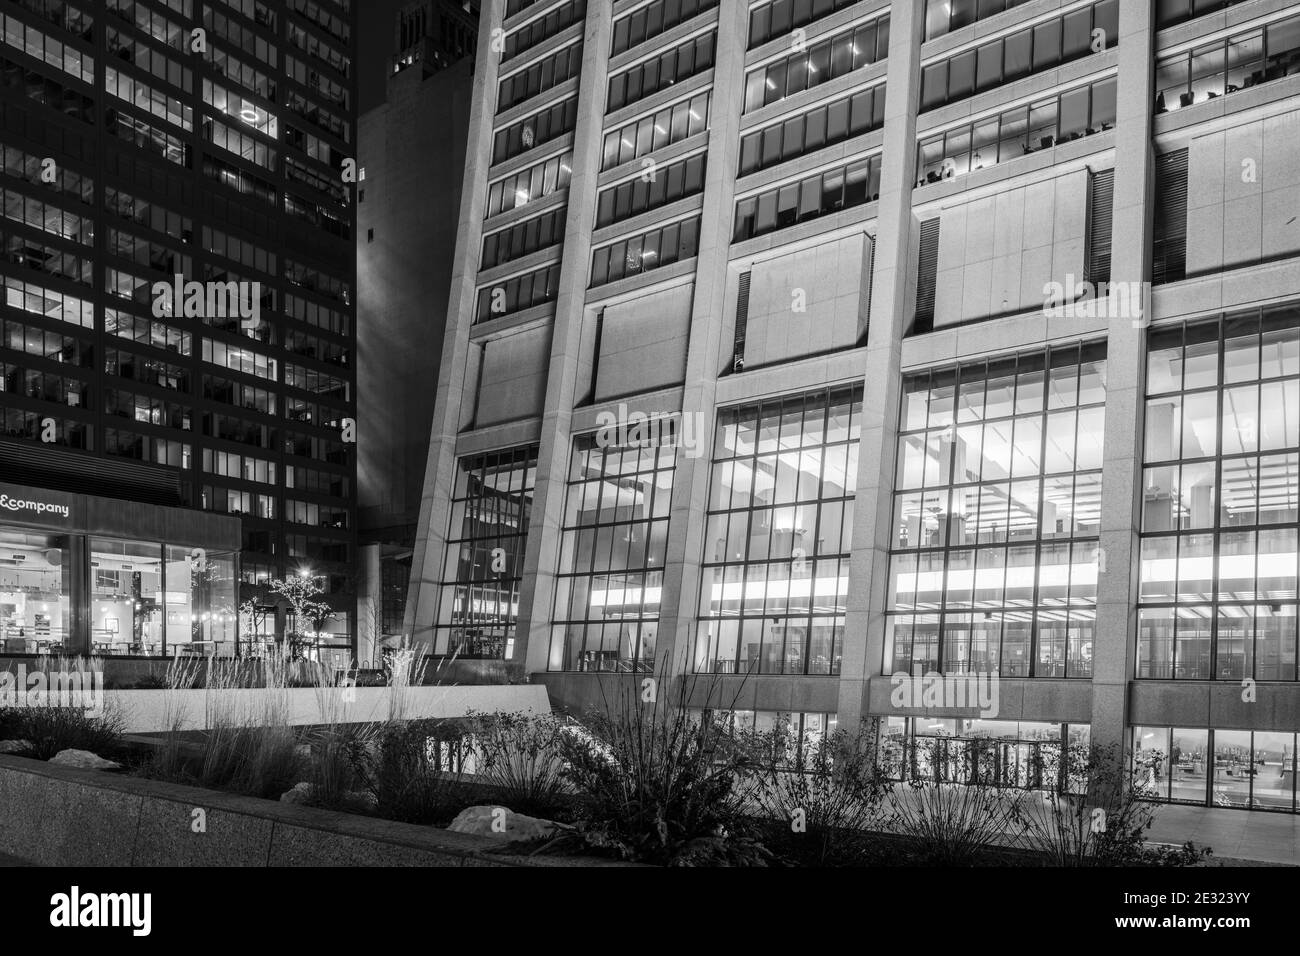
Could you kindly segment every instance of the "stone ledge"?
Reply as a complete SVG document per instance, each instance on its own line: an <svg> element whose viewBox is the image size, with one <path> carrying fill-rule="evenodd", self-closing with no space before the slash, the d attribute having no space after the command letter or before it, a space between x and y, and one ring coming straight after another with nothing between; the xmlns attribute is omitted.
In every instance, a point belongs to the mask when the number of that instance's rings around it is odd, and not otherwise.
<svg viewBox="0 0 1300 956"><path fill-rule="evenodd" d="M39 865L62 866L471 866L526 867L621 866L617 861L583 857L528 857L489 852L500 845L490 839L421 826L313 808L288 805L223 792L115 774L58 767L26 758L0 756L0 854L10 854ZM196 808L204 811L207 832L194 833L192 827Z"/></svg>

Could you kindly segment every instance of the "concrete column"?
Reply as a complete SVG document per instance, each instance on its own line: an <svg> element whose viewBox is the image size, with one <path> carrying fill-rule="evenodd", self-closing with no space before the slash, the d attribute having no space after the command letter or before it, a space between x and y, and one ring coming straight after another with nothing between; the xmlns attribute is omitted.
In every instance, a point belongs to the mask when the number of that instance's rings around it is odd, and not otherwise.
<svg viewBox="0 0 1300 956"><path fill-rule="evenodd" d="M595 214L605 108L613 4L589 3L584 28L583 69L579 83L578 113L573 152L573 172L568 199L561 277L557 297L535 488L525 555L514 660L524 660L527 672L546 671L550 640L550 624L562 524L566 476L569 461L572 412L579 381L579 357L591 260L591 237Z"/></svg>
<svg viewBox="0 0 1300 956"><path fill-rule="evenodd" d="M376 649L382 639L382 585L381 546L377 544L368 544L359 548L359 562L361 573L361 587L358 595L356 659L361 662L373 662Z"/></svg>
<svg viewBox="0 0 1300 956"><path fill-rule="evenodd" d="M912 192L916 162L916 110L920 86L920 50L924 26L924 0L897 0L892 4L880 197L876 230L876 255L867 341L865 387L849 577L849 590L838 707L840 726L852 731L874 702L866 701L868 679L881 668L884 643L884 613L892 532L892 502L901 384L901 342L910 321L909 260L914 234Z"/></svg>
<svg viewBox="0 0 1300 956"><path fill-rule="evenodd" d="M65 585L70 596L69 604L68 639L64 653L68 655L90 655L92 648L91 634L93 615L92 601L94 581L88 536L75 534L68 536L64 556Z"/></svg>
<svg viewBox="0 0 1300 956"><path fill-rule="evenodd" d="M475 380L467 377L472 349L469 335L475 319L477 278L487 189L487 169L491 165L493 126L500 58L493 46L502 24L506 0L486 0L482 5L464 177L444 339L416 539L413 550L411 576L403 629L414 642L431 643L443 565L451 495L455 479L457 434L462 420L462 401L470 397L466 390Z"/></svg>
<svg viewBox="0 0 1300 956"><path fill-rule="evenodd" d="M669 532L656 663L668 661L677 673L692 669L695 622L700 594L705 525L703 518L708 502L718 374L722 364L722 332L730 326L726 296L736 177L739 161L740 126L744 96L744 69L748 30L748 4L742 0L723 0L720 7L699 251L696 265L682 414L694 418L699 440L698 458L679 450L670 509Z"/></svg>
<svg viewBox="0 0 1300 956"><path fill-rule="evenodd" d="M1139 548L1141 469L1145 375L1146 315L1137 320L1129 313L1111 316L1108 335L1105 429L1101 507L1100 556L1092 697L1091 740L1099 744L1127 744L1128 682L1135 674L1136 612ZM1147 200L1152 191L1154 160L1151 136L1154 91L1151 64L1154 36L1154 0L1129 0L1120 5L1114 198L1111 280L1115 283L1133 283L1148 289L1151 222Z"/></svg>

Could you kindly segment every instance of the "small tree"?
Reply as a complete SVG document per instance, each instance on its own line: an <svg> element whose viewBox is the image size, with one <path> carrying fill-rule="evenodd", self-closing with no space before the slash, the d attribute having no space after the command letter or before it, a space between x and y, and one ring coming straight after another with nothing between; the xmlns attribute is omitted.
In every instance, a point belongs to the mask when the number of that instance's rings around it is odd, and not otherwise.
<svg viewBox="0 0 1300 956"><path fill-rule="evenodd" d="M259 642L264 632L264 626L270 610L251 598L241 603L238 609L241 633L244 645L250 653Z"/></svg>
<svg viewBox="0 0 1300 956"><path fill-rule="evenodd" d="M319 648L322 633L328 623L337 617L337 612L330 604L320 601L309 601L303 606L302 613L306 622L312 629L315 647Z"/></svg>
<svg viewBox="0 0 1300 956"><path fill-rule="evenodd" d="M319 583L317 578L304 571L299 575L270 581L268 585L270 592L282 598L288 603L295 619L293 635L287 635L295 657L299 647L307 642L302 640L302 629L305 625L313 627L318 641L320 631L329 618L323 615L322 608L328 609L330 617L334 613L332 608L318 599L327 592L325 586Z"/></svg>

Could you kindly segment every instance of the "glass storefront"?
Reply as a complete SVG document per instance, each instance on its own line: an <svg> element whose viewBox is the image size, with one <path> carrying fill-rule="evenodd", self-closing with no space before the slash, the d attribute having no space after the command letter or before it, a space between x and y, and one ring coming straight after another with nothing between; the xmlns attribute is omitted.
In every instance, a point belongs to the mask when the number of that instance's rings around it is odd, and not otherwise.
<svg viewBox="0 0 1300 956"><path fill-rule="evenodd" d="M0 652L8 654L40 654L61 651L69 639L71 556L66 536L0 528Z"/></svg>
<svg viewBox="0 0 1300 956"><path fill-rule="evenodd" d="M1133 759L1153 800L1220 807L1291 811L1296 809L1295 760L1297 741L1296 733L1138 726L1133 730Z"/></svg>
<svg viewBox="0 0 1300 956"><path fill-rule="evenodd" d="M82 653L100 655L170 656L179 653L230 656L237 654L236 554L166 544L73 534L53 535L35 531L0 528L0 653L19 655ZM88 640L73 633L72 609L88 608ZM76 561L88 559L89 573L84 594L74 583Z"/></svg>
<svg viewBox="0 0 1300 956"><path fill-rule="evenodd" d="M904 382L887 609L887 631L883 673L997 673L1004 677L1091 677L1099 560L1098 542L1105 391L1105 345L1097 344L1054 349L911 375Z"/></svg>
<svg viewBox="0 0 1300 956"><path fill-rule="evenodd" d="M1297 677L1297 536L1300 531L1300 307L1286 307L1228 315L1211 321L1153 330L1148 343L1139 602L1138 677L1155 679L1296 681Z"/></svg>
<svg viewBox="0 0 1300 956"><path fill-rule="evenodd" d="M643 447L601 447L595 434L575 440L567 484L549 663L550 670L648 671L653 668L668 534L668 522L677 451L676 444L653 442Z"/></svg>
<svg viewBox="0 0 1300 956"><path fill-rule="evenodd" d="M841 668L863 390L858 387L817 392L720 410L713 454L694 668L698 672L809 675L837 675Z"/></svg>

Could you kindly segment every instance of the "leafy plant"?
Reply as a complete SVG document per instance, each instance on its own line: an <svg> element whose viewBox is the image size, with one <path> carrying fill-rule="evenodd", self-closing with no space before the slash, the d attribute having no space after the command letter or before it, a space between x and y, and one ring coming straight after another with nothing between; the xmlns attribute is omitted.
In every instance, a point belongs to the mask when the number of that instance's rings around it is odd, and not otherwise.
<svg viewBox="0 0 1300 956"><path fill-rule="evenodd" d="M126 716L119 707L104 696L103 661L97 657L41 655L37 660L29 680L37 673L43 676L43 686L22 688L27 695L28 705L0 710L0 738L27 740L31 745L30 756L46 761L65 749L86 750L101 756L120 750ZM33 695L46 695L36 700Z"/></svg>
<svg viewBox="0 0 1300 956"><path fill-rule="evenodd" d="M354 748L351 752L358 777L373 796L377 813L385 818L414 823L437 823L446 821L456 804L458 786L462 776L463 730L439 726L439 722L427 720L388 721L375 728L373 741L369 746Z"/></svg>
<svg viewBox="0 0 1300 956"><path fill-rule="evenodd" d="M842 728L821 736L796 732L787 721L780 721L772 731L752 735L752 750L756 767L754 797L764 815L781 823L782 841L796 858L814 865L841 865L859 861L870 836L866 831L886 827L890 815L884 805L893 785L876 764L875 723L865 721L854 734Z"/></svg>
<svg viewBox="0 0 1300 956"><path fill-rule="evenodd" d="M916 760L919 765L935 769L939 780L915 774L906 786L893 788L890 801L895 814L895 829L911 841L926 863L942 866L963 866L971 864L979 852L1003 841L1018 794L998 787L992 778L971 768L969 751L965 752L967 772L960 775L962 782L944 782L944 775L954 757L946 739L930 739L917 742Z"/></svg>
<svg viewBox="0 0 1300 956"><path fill-rule="evenodd" d="M1213 852L1188 843L1179 848L1150 847L1145 839L1158 808L1149 801L1152 793L1148 783L1164 754L1152 755L1157 765L1129 763L1122 748L1115 745L1073 744L1051 753L1046 768L1056 785L1016 802L1011 818L1019 827L1024 843L1045 856L1053 866L1065 867L1153 865L1178 866L1193 865Z"/></svg>
<svg viewBox="0 0 1300 956"><path fill-rule="evenodd" d="M31 747L28 755L41 760L49 760L63 750L71 749L88 751L104 757L120 749L125 722L123 713L112 704L105 703L100 714L93 716L80 708L57 706L38 706L13 709L6 714L6 737L28 741Z"/></svg>
<svg viewBox="0 0 1300 956"><path fill-rule="evenodd" d="M580 803L579 836L589 848L630 860L671 865L757 864L771 857L751 835L745 815L746 795L741 776L748 762L742 749L730 745L728 724L710 709L697 713L690 706L696 681L694 677L674 681L663 672L650 681L619 679L614 701L604 697L604 707L561 735L561 752L567 764L565 775L584 799ZM676 683L676 691L669 697L662 692ZM712 686L703 699L713 701Z"/></svg>
<svg viewBox="0 0 1300 956"><path fill-rule="evenodd" d="M375 734L375 725L348 723L344 720L348 691L354 678L352 674L332 675L322 668L317 674L316 695L322 722L307 733L306 739L311 753L309 780L313 804L332 809L350 807L353 802L353 794L361 785L357 771L358 764L370 750Z"/></svg>
<svg viewBox="0 0 1300 956"><path fill-rule="evenodd" d="M566 721L552 714L501 713L481 715L471 713L474 729L474 749L479 779L498 788L501 802L517 812L545 815L554 811L557 804L570 789L565 777L565 766L561 748Z"/></svg>

